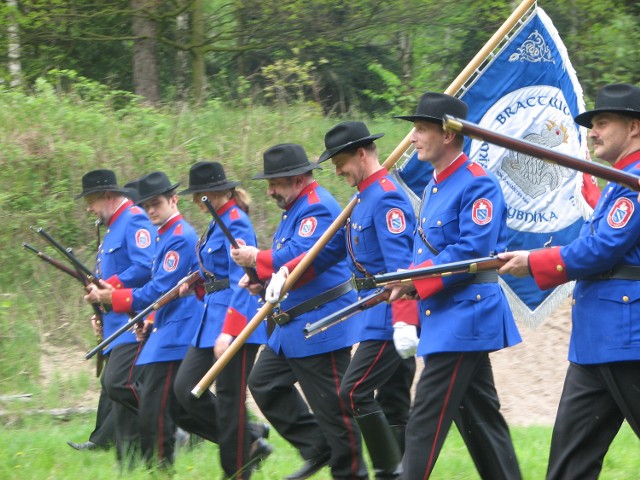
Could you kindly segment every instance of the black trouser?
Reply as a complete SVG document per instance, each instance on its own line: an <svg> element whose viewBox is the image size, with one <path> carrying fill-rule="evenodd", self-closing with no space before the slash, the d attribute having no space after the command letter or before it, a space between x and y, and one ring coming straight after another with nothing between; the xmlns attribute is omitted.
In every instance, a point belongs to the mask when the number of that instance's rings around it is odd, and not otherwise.
<svg viewBox="0 0 640 480"><path fill-rule="evenodd" d="M127 457L134 455L139 443L138 407L139 401L139 370L135 365L142 343L129 343L115 346L109 354L109 359L101 377L102 387L113 402L112 406L115 426L115 437L118 461L123 461Z"/></svg>
<svg viewBox="0 0 640 480"><path fill-rule="evenodd" d="M629 361L603 364L587 365L569 364L553 431L547 476L548 480L567 479L578 479L582 480L597 479L601 470L604 457L625 418L640 439L640 361Z"/></svg>
<svg viewBox="0 0 640 480"><path fill-rule="evenodd" d="M429 478L452 422L455 421L481 477L488 480L518 480L521 475L507 425L499 410L500 406L495 386L488 352L465 352L436 354L428 356L415 392L414 406L407 426L405 455L403 461L404 478L411 480Z"/></svg>
<svg viewBox="0 0 640 480"><path fill-rule="evenodd" d="M101 448L107 448L115 443L115 420L113 412L113 402L108 396L103 386L101 386L100 394L98 404L96 415L96 424L94 430L89 436L89 440Z"/></svg>
<svg viewBox="0 0 640 480"><path fill-rule="evenodd" d="M177 421L180 427L220 445L220 461L226 475L239 479L249 478L250 471L244 472L239 477L238 472L249 462L251 442L255 439L250 430L248 412L246 407L247 380L260 345L245 344L231 359L216 379L216 396L208 388L199 399L190 394L193 389L211 367L214 361L213 348L202 348L190 347L178 371L174 386L177 399L189 416Z"/></svg>
<svg viewBox="0 0 640 480"><path fill-rule="evenodd" d="M301 358L284 358L266 346L259 357L249 378L249 387L258 406L277 431L298 450L304 459L311 459L329 451L331 452L330 466L333 479L367 478L367 470L361 454L360 431L339 395L339 386L350 359L350 349L342 349L328 353ZM298 382L309 404L307 404L295 386Z"/></svg>

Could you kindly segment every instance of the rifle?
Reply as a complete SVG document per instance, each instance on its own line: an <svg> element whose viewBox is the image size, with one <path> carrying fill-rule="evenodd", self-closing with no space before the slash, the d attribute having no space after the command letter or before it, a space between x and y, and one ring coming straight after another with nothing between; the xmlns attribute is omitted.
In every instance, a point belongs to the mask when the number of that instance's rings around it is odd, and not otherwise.
<svg viewBox="0 0 640 480"><path fill-rule="evenodd" d="M139 323L142 323L144 318L152 312L156 311L178 297L180 287L185 284L191 286L200 278L198 270L190 274L181 280L171 289L158 298L156 301L134 316L124 325L119 328L95 347L85 354L85 358L89 359L112 343L118 337Z"/></svg>
<svg viewBox="0 0 640 480"><path fill-rule="evenodd" d="M358 313L385 301L389 298L391 291L383 288L380 288L371 294L352 304L337 311L332 314L309 325L302 330L306 339L326 330L330 327L343 321Z"/></svg>
<svg viewBox="0 0 640 480"><path fill-rule="evenodd" d="M506 262L492 255L465 261L460 261L420 268L377 275L363 279L359 279L361 288L367 289L383 286L394 282L409 283L413 280L439 276L447 276L466 273L473 274L481 271L496 270ZM380 288L372 294L324 318L317 321L303 329L306 339L325 330L330 327L345 320L358 313L389 299L390 290Z"/></svg>
<svg viewBox="0 0 640 480"><path fill-rule="evenodd" d="M448 115L444 115L443 124L446 129L461 133L475 139L482 140L502 147L511 150L533 156L547 162L555 163L562 166L598 177L618 184L635 191L640 191L639 183L640 177L612 167L570 156L542 146L491 131L471 122Z"/></svg>

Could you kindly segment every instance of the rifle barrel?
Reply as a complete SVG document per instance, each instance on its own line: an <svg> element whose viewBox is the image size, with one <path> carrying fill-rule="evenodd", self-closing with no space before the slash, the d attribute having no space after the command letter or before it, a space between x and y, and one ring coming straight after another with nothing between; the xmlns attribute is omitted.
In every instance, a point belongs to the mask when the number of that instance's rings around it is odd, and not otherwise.
<svg viewBox="0 0 640 480"><path fill-rule="evenodd" d="M640 191L639 181L640 177L627 172L594 162L588 161L562 153L540 145L494 132L478 125L446 114L443 119L444 128L461 133L475 139L482 140L500 146L504 148L522 153L575 170L583 172L618 184L635 191Z"/></svg>

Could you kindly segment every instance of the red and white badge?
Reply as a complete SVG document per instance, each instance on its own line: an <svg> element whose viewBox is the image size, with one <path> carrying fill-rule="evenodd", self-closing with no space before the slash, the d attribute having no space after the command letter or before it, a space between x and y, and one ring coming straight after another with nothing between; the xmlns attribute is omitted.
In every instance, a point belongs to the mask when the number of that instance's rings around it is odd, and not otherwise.
<svg viewBox="0 0 640 480"><path fill-rule="evenodd" d="M386 217L387 227L389 231L394 234L398 234L402 232L406 229L406 222L405 217L403 211L397 208L392 208L387 212Z"/></svg>
<svg viewBox="0 0 640 480"><path fill-rule="evenodd" d="M491 201L485 198L477 199L473 204L472 211L472 218L473 222L479 225L483 225L487 224L492 220L493 208Z"/></svg>
<svg viewBox="0 0 640 480"><path fill-rule="evenodd" d="M634 211L634 206L632 201L627 198L618 198L609 213L607 218L607 222L611 228L618 229L622 228L626 226Z"/></svg>
<svg viewBox="0 0 640 480"><path fill-rule="evenodd" d="M308 217L303 219L300 225L298 233L300 237L310 237L314 232L317 226L317 219L314 217Z"/></svg>
<svg viewBox="0 0 640 480"><path fill-rule="evenodd" d="M178 266L180 257L178 252L174 251L169 251L165 256L163 266L165 271L170 272L175 270Z"/></svg>
<svg viewBox="0 0 640 480"><path fill-rule="evenodd" d="M137 247L142 248L147 248L151 243L151 236L149 231L145 229L138 229L135 234L135 239Z"/></svg>

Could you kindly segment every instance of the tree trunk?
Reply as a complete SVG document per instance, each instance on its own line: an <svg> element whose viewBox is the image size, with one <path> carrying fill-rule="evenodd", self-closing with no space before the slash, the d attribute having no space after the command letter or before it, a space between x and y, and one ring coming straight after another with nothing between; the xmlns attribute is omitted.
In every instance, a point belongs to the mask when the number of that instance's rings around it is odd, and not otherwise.
<svg viewBox="0 0 640 480"><path fill-rule="evenodd" d="M187 74L189 67L189 63L188 52L183 50L178 50L176 54L176 101L183 103L187 101L188 97ZM179 42L187 43L189 31L189 16L188 12L184 12L176 18L176 29Z"/></svg>
<svg viewBox="0 0 640 480"><path fill-rule="evenodd" d="M8 48L8 68L10 76L10 87L15 88L22 86L21 54L20 51L21 48L18 23L15 20L15 13L18 7L17 0L7 0L7 5L9 8L7 32Z"/></svg>
<svg viewBox="0 0 640 480"><path fill-rule="evenodd" d="M192 74L193 94L194 100L196 105L201 105L205 97L206 91L206 79L205 70L204 51L201 46L204 44L204 23L203 0L194 0L192 7L192 44L196 46L192 50Z"/></svg>
<svg viewBox="0 0 640 480"><path fill-rule="evenodd" d="M133 9L132 32L135 38L133 48L133 74L134 92L144 98L148 103L155 104L159 102L159 77L156 53L157 49L157 23L148 15L157 9L159 0L131 0L131 8Z"/></svg>

